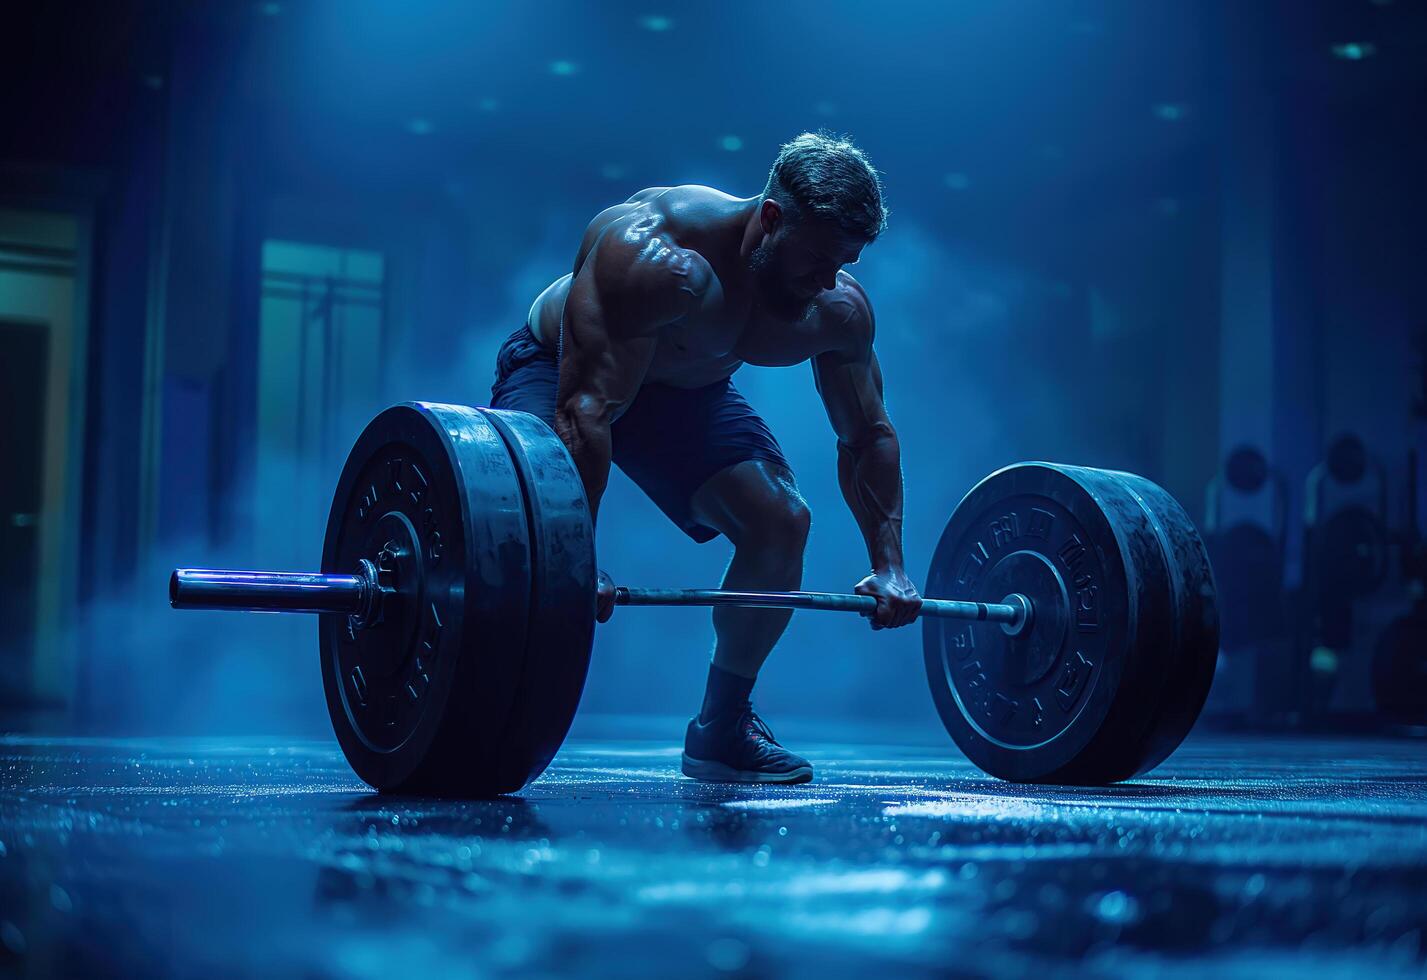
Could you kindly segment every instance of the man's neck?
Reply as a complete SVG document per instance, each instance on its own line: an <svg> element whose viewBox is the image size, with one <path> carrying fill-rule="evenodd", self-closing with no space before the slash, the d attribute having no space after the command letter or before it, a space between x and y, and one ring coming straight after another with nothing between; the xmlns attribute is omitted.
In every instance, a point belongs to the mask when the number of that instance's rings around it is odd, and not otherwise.
<svg viewBox="0 0 1427 980"><path fill-rule="evenodd" d="M763 198L759 195L739 202L735 219L737 225L741 230L741 235L738 255L744 265L763 237L763 231L759 215L760 208Z"/></svg>

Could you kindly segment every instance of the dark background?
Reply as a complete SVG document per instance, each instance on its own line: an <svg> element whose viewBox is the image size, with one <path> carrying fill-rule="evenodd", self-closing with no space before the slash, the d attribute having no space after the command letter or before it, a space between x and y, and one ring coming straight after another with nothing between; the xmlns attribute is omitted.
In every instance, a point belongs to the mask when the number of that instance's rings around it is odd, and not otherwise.
<svg viewBox="0 0 1427 980"><path fill-rule="evenodd" d="M1161 483L1204 523L1207 489L1231 448L1251 444L1270 461L1288 497L1228 492L1217 521L1283 529L1282 578L1225 574L1249 559L1221 557L1221 580L1262 617L1228 640L1205 723L1311 727L1385 724L1371 676L1385 630L1422 592L1409 561L1409 452L1425 442L1413 405L1423 371L1413 341L1427 328L1422 231L1427 211L1427 8L1411 0L1304 3L973 2L599 3L284 2L196 3L12 4L0 35L0 340L5 369L3 685L4 727L113 732L324 732L313 621L168 612L164 584L173 564L317 566L327 499L348 444L375 410L399 399L486 403L495 349L546 283L568 270L583 226L595 212L645 186L697 181L745 196L759 192L778 145L806 128L851 133L885 176L891 227L855 269L878 310L878 348L905 457L908 562L919 576L950 510L977 478L1010 461L1040 458L1133 470ZM799 616L760 681L760 704L771 717L857 718L940 732L923 680L918 630L874 636L854 619ZM806 368L741 370L737 382L781 437L814 514L806 587L844 591L863 573L863 547L836 487L834 442ZM679 713L694 709L712 634L702 612L624 613L600 631L584 713ZM1316 518L1355 501L1384 529L1384 580L1355 603L1324 591L1305 537L1311 475L1339 434L1356 433L1381 467L1317 505ZM712 585L728 556L723 542L695 547L618 475L600 521L600 563L631 584Z"/></svg>

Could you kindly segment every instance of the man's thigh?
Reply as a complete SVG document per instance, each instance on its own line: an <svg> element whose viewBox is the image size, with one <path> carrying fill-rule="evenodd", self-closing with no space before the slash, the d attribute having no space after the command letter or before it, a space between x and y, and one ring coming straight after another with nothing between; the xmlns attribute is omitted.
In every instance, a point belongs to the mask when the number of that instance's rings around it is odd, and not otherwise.
<svg viewBox="0 0 1427 980"><path fill-rule="evenodd" d="M727 525L710 510L695 514L695 497L712 479L748 461L762 461L769 472L779 472L787 485L792 486L791 468L769 427L728 380L701 388L686 389L650 384L641 389L630 409L611 427L614 461L672 521L697 542L711 540Z"/></svg>
<svg viewBox="0 0 1427 980"><path fill-rule="evenodd" d="M805 538L808 525L808 510L791 471L785 466L761 458L738 463L715 474L696 491L691 502L695 520L719 531L736 544L746 541L782 542L789 533Z"/></svg>

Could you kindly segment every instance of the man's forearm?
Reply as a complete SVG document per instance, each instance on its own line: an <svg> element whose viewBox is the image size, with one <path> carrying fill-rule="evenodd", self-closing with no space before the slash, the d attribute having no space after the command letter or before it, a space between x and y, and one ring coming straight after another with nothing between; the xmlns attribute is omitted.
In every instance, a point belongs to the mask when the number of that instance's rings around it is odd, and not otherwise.
<svg viewBox="0 0 1427 980"><path fill-rule="evenodd" d="M856 445L839 442L839 481L844 496L863 534L872 566L876 571L903 568L902 535L902 476L900 466L900 447L895 432L889 428Z"/></svg>
<svg viewBox="0 0 1427 980"><path fill-rule="evenodd" d="M596 518L601 498L607 485L612 455L612 447L609 422L602 413L585 411L575 404L557 408L554 428L571 455L586 491L592 524Z"/></svg>

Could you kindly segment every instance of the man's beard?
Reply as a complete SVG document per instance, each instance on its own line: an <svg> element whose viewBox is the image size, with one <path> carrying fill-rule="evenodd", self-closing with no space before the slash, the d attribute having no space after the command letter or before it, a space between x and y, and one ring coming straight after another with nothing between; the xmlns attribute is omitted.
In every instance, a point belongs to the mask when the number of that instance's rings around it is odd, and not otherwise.
<svg viewBox="0 0 1427 980"><path fill-rule="evenodd" d="M757 246L749 257L748 267L754 275L762 307L777 319L796 323L807 319L814 310L815 302L792 291L787 284L787 277L783 274L782 263L776 249L764 243Z"/></svg>

